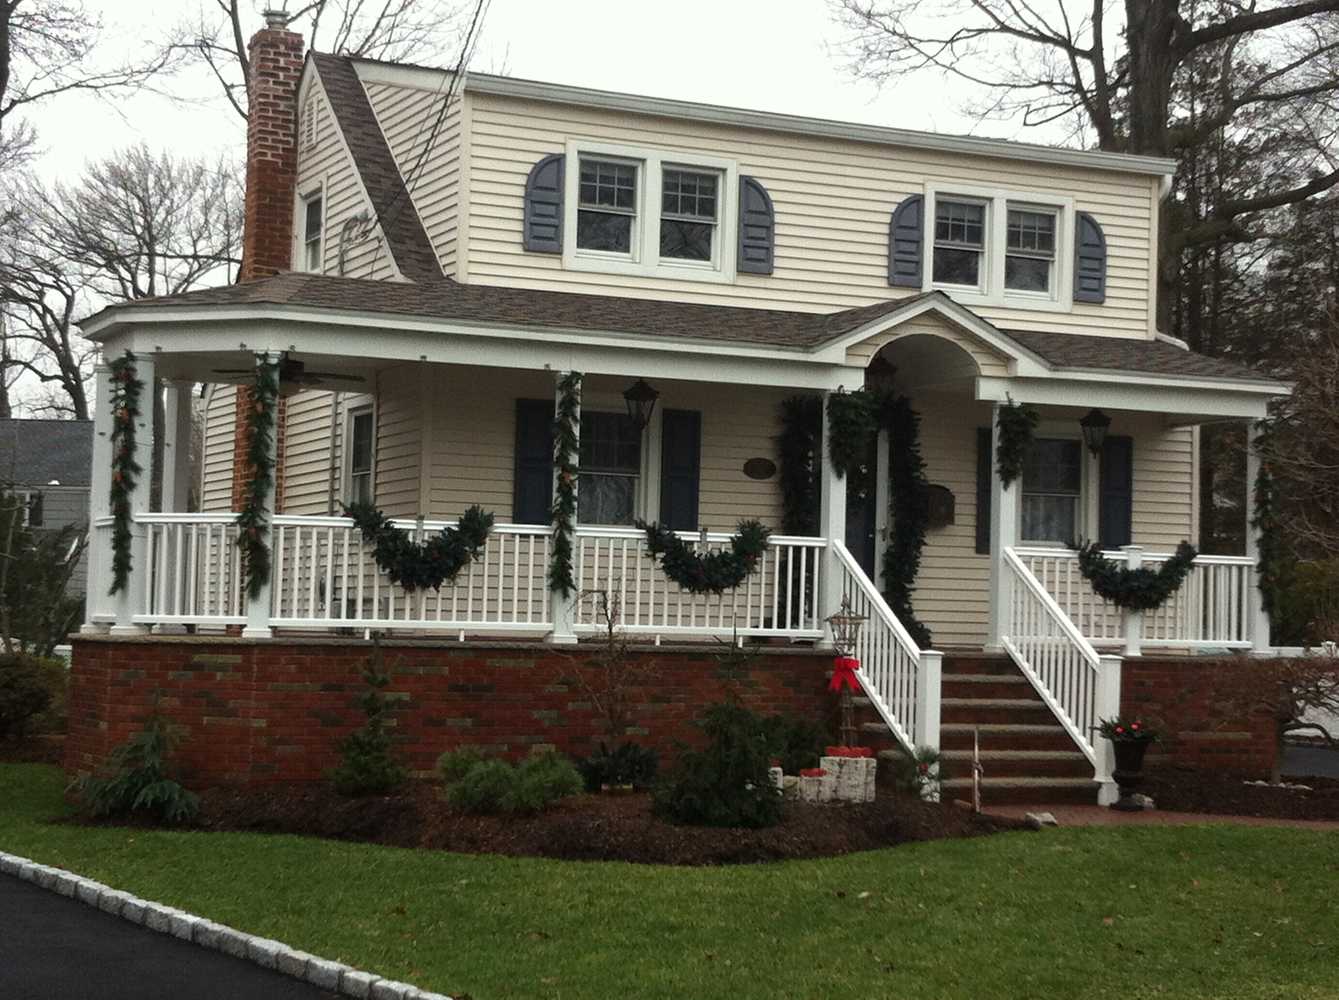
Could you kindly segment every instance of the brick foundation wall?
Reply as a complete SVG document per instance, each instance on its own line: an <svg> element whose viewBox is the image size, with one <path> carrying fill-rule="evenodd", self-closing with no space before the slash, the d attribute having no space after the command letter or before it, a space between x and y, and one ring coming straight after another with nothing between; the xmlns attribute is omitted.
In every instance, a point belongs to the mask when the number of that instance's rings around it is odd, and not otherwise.
<svg viewBox="0 0 1339 1000"><path fill-rule="evenodd" d="M168 636L146 640L92 637L74 641L65 765L71 775L88 771L139 729L157 694L159 709L182 728L184 738L176 760L190 785L318 779L336 763L335 742L362 724L360 669L370 651L370 643L321 639L258 641ZM394 706L394 733L400 758L415 772L428 773L443 751L468 743L518 758L537 745L551 745L568 754L587 755L604 736L603 720L570 677L575 650L517 644L393 643L382 643ZM831 657L781 648L764 652L736 676L713 656L713 648L661 648L637 653L655 663L647 682L632 689L633 738L667 755L679 740L691 745L701 740L694 721L732 685L746 704L762 714L791 713L830 722L837 700L825 690Z"/></svg>
<svg viewBox="0 0 1339 1000"><path fill-rule="evenodd" d="M1122 664L1122 713L1141 716L1155 722L1164 732L1163 740L1148 750L1147 767L1184 766L1219 770L1253 778L1268 778L1276 753L1272 718L1266 713L1244 718L1227 701L1226 694L1234 689L1234 673L1258 668L1259 661L1246 656L1216 657L1128 657Z"/></svg>

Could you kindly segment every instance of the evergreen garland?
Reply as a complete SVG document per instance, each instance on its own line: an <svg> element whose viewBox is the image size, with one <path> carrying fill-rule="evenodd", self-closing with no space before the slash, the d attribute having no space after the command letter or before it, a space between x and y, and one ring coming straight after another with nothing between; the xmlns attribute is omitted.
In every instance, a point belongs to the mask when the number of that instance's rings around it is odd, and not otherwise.
<svg viewBox="0 0 1339 1000"><path fill-rule="evenodd" d="M247 466L250 472L242 507L237 519L241 567L245 577L248 595L253 599L258 597L271 573L271 557L268 541L270 527L267 500L274 481L275 441L271 429L277 427L279 380L279 364L263 355L258 355L254 382L246 402Z"/></svg>
<svg viewBox="0 0 1339 1000"><path fill-rule="evenodd" d="M1016 404L1010 399L1007 404L998 410L998 440L996 446L996 467L1005 489L1021 476L1025 459L1033 438L1033 433L1039 421L1039 413L1029 406Z"/></svg>
<svg viewBox="0 0 1339 1000"><path fill-rule="evenodd" d="M1078 563L1081 573L1091 584L1095 593L1119 607L1133 611L1149 611L1161 607L1181 586L1189 573L1198 554L1197 549L1183 540L1173 555L1159 568L1143 567L1134 569L1120 565L1102 555L1100 543L1094 542L1077 548Z"/></svg>
<svg viewBox="0 0 1339 1000"><path fill-rule="evenodd" d="M573 566L574 523L577 509L577 484L579 472L579 429L582 374L574 371L565 374L559 382L559 396L554 431L555 494L551 515L553 530L553 543L548 574L549 589L567 598L576 590Z"/></svg>
<svg viewBox="0 0 1339 1000"><path fill-rule="evenodd" d="M828 418L829 438L828 457L837 475L844 477L851 470L859 466L867 454L871 436L877 431L878 422L874 397L867 390L861 389L850 393L840 390L828 397Z"/></svg>
<svg viewBox="0 0 1339 1000"><path fill-rule="evenodd" d="M889 430L891 532L883 557L884 587L883 594L890 608L919 647L923 649L932 647L932 636L928 627L916 617L912 605L912 596L921 561L929 519L927 478L919 440L920 418L905 395L883 397L880 407L881 424Z"/></svg>
<svg viewBox="0 0 1339 1000"><path fill-rule="evenodd" d="M822 399L817 396L792 396L783 401L781 408L781 432L778 444L780 462L779 479L782 507L782 530L785 535L815 536L819 529L819 508L820 496Z"/></svg>
<svg viewBox="0 0 1339 1000"><path fill-rule="evenodd" d="M646 533L647 546L652 555L660 557L662 568L668 578L693 594L720 594L738 587L755 568L766 549L770 531L757 520L741 521L728 549L704 554L699 553L668 529L656 524L639 520L634 523Z"/></svg>
<svg viewBox="0 0 1339 1000"><path fill-rule="evenodd" d="M346 505L344 512L358 527L365 541L373 545L373 556L378 566L392 582L411 592L453 583L460 571L478 556L486 543L494 522L494 517L475 504L465 511L456 527L448 527L422 543L413 541L409 531L395 526L390 518L369 503Z"/></svg>
<svg viewBox="0 0 1339 1000"><path fill-rule="evenodd" d="M132 538L130 501L142 469L135 459L136 421L140 415L140 399L144 384L137 376L134 354L127 350L122 357L110 363L110 406L112 414L111 444L112 466L109 504L112 517L113 581L108 594L115 594L127 586L132 564L131 542Z"/></svg>
<svg viewBox="0 0 1339 1000"><path fill-rule="evenodd" d="M1250 524L1258 533L1257 570L1257 583L1261 596L1262 608L1273 617L1275 610L1276 596L1281 586L1282 556L1278 526L1278 493L1277 484L1267 458L1262 453L1253 487L1254 512ZM1256 447L1261 453L1266 452L1270 425L1262 420L1257 425L1259 436L1253 445L1248 439L1247 448Z"/></svg>

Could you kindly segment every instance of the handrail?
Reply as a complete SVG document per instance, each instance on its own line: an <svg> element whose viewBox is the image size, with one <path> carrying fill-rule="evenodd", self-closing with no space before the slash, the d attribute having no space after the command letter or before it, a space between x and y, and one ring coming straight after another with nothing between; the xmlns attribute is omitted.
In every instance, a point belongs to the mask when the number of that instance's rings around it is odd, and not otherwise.
<svg viewBox="0 0 1339 1000"><path fill-rule="evenodd" d="M1012 548L1004 548L1005 563L1014 570L1016 580L1023 583L1041 603L1055 624L1095 668L1099 665L1100 658L1097 651L1031 571L1026 566Z"/></svg>

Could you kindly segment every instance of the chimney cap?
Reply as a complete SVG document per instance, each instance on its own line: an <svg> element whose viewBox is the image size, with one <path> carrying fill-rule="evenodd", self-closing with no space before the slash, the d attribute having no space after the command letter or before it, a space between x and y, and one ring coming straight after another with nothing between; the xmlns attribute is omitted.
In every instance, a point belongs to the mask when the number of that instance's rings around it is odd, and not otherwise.
<svg viewBox="0 0 1339 1000"><path fill-rule="evenodd" d="M288 25L289 16L286 10L282 10L270 8L264 11L263 15L267 29L286 30Z"/></svg>

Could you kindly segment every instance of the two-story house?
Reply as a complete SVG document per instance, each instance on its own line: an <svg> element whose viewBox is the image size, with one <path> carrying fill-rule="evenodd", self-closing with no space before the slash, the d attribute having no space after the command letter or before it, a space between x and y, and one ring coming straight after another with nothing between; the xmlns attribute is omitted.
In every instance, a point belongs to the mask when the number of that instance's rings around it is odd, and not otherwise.
<svg viewBox="0 0 1339 1000"><path fill-rule="evenodd" d="M504 639L564 643L600 630L608 598L618 595L619 627L656 644L734 634L811 647L844 598L866 619L858 645L867 697L900 742L938 745L971 697L941 698L940 654L917 645L881 596L900 454L882 428L857 476L830 460L832 399L870 384L901 394L916 412L930 508L912 604L940 650L1002 652L1025 694L1063 735L1085 781L1109 777L1090 728L1119 705L1119 651L1245 649L1268 643L1251 557L1200 559L1174 600L1145 616L1126 615L1095 597L1078 571L1070 542L1096 538L1122 559L1156 567L1197 530L1197 427L1212 421L1256 421L1282 386L1236 365L1192 353L1156 331L1156 232L1173 162L790 116L313 53L276 21L254 39L244 278L239 285L110 307L84 324L110 361L132 351L140 378L164 387L172 414L190 383L208 383L200 512L151 512L136 494L131 585L90 602L89 635L241 629L241 639L296 643L375 630L474 645ZM342 506L367 500L415 531L433 534L478 504L497 522L482 553L450 586L411 593L389 583ZM667 578L634 522L660 522L709 551L725 547L744 518L774 530L748 581L718 596L693 594ZM254 433L272 434L277 456L267 498L270 573L250 588L233 539L253 474L247 445ZM556 526L555 422L565 400L577 406L572 595L550 588ZM1018 479L1000 475L997 414L1013 403L1040 416ZM255 425L255 367L278 364L281 405ZM109 589L111 524L102 502L94 571ZM94 482L108 482L108 415L102 413Z"/></svg>

